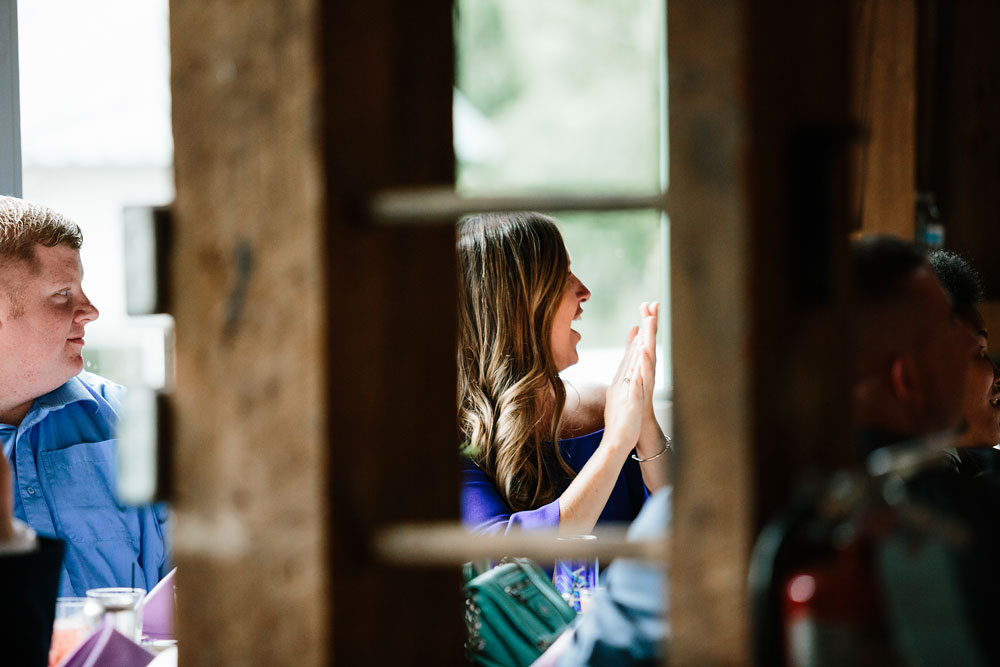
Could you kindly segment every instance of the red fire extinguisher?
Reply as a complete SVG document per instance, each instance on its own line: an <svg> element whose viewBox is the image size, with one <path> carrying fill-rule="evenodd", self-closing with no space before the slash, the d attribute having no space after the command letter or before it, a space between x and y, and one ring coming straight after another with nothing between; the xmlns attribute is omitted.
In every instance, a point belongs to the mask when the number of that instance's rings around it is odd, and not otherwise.
<svg viewBox="0 0 1000 667"><path fill-rule="evenodd" d="M893 651L879 582L875 572L873 557L874 543L871 535L862 530L844 545L832 547L825 557L795 569L784 579L782 589L782 617L786 666L790 667L881 666L898 664Z"/></svg>

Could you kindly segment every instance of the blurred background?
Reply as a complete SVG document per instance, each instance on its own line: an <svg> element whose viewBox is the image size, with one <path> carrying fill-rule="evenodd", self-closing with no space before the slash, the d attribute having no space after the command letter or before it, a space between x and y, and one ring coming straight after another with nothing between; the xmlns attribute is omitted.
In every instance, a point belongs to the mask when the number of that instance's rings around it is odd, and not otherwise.
<svg viewBox="0 0 1000 667"><path fill-rule="evenodd" d="M454 109L457 186L462 193L480 195L522 193L652 194L666 184L665 146L661 146L661 103L663 3L652 0L624 0L615 3L554 0L539 4L505 0L459 0L456 11L456 82ZM571 382L609 382L620 360L628 327L637 322L640 301L661 301L658 388L669 386L669 321L665 293L667 267L666 224L659 212L557 213L572 260L573 271L594 293L575 327L581 333L580 362L562 373Z"/></svg>
<svg viewBox="0 0 1000 667"><path fill-rule="evenodd" d="M167 0L110 0L92 6L66 0L18 2L23 186L23 197L47 204L77 221L84 230L85 287L101 311L101 318L90 327L85 354L89 368L121 382L160 386L164 383L165 344L171 325L168 317L127 318L125 311L123 211L128 206L166 205L173 199ZM464 194L537 193L653 193L666 184L661 105L663 3L652 0L624 0L614 3L553 0L537 5L507 0L460 0L456 5L456 79L454 113L458 189ZM575 272L594 293L577 328L582 335L580 363L563 373L570 382L608 382L621 358L625 332L636 320L640 301L661 301L658 389L669 387L669 307L665 302L667 266L666 222L656 210L602 213L553 213L560 220Z"/></svg>
<svg viewBox="0 0 1000 667"><path fill-rule="evenodd" d="M85 271L84 288L100 311L100 318L88 327L84 355L88 369L123 383L163 386L168 363L169 316L133 318L126 317L123 221L124 207L169 204L174 198L169 76L168 0L106 0L99 3L81 3L68 0L22 0L17 4L23 197L59 210L81 226L85 239L81 254Z"/></svg>

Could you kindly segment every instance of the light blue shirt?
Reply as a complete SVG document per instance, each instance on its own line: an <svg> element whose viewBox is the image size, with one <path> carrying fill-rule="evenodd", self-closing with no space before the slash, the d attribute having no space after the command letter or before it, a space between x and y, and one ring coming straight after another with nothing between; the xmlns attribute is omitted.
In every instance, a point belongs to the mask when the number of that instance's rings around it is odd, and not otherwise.
<svg viewBox="0 0 1000 667"><path fill-rule="evenodd" d="M629 665L659 665L671 635L666 570L655 563L619 558L609 566L604 576L604 588L596 591L588 611L577 616L572 641L558 659L557 667L619 667ZM629 530L628 537L633 540L662 538L667 535L672 512L671 487L664 487L651 495Z"/></svg>
<svg viewBox="0 0 1000 667"><path fill-rule="evenodd" d="M37 399L18 427L0 423L0 437L4 454L11 465L15 516L29 524L39 534L61 538L66 544L59 596L84 596L89 588L131 585L134 569L134 586L149 590L170 570L166 539L167 509L160 504L126 508L116 498L114 428L119 416L124 388L86 370L57 389Z"/></svg>

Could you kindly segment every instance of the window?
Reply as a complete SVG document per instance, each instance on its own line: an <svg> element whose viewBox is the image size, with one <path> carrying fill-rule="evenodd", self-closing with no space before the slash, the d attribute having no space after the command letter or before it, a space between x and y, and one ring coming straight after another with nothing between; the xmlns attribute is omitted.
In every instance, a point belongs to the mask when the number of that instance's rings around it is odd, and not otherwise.
<svg viewBox="0 0 1000 667"><path fill-rule="evenodd" d="M610 194L658 192L665 184L661 91L665 7L659 0L636 0L582 5L574 0L551 0L542 4L503 0L460 0L456 28L457 77L454 106L457 189L467 195L529 193ZM581 332L580 362L562 373L572 383L609 382L623 354L624 332L637 321L640 301L661 301L658 388L670 385L666 226L659 210L636 211L553 213L561 223L575 272L593 293L577 329Z"/></svg>
<svg viewBox="0 0 1000 667"><path fill-rule="evenodd" d="M124 268L123 211L126 206L168 204L173 198L172 145L170 110L167 0L109 0L98 3L81 3L70 0L34 0L17 3L23 197L50 206L78 222L84 233L83 258L86 290L101 312L101 318L87 328L86 367L120 382L161 386L165 381L165 334L169 329L170 317L126 318Z"/></svg>

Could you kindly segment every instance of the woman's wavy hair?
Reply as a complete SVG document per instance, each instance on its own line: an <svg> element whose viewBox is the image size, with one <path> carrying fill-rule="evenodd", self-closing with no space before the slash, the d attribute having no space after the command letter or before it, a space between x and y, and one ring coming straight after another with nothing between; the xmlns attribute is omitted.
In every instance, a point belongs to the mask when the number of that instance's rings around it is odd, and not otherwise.
<svg viewBox="0 0 1000 667"><path fill-rule="evenodd" d="M569 278L569 259L555 220L535 212L480 214L459 223L457 246L459 279L458 386L458 422L464 439L469 440L464 452L490 477L509 506L516 511L535 507L553 500L558 494L552 468L555 463L569 476L575 475L560 454L557 444L566 393L558 374L551 346L552 322ZM545 421L548 394L554 396L550 421Z"/></svg>

